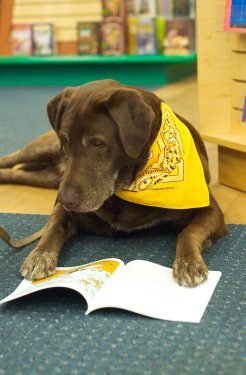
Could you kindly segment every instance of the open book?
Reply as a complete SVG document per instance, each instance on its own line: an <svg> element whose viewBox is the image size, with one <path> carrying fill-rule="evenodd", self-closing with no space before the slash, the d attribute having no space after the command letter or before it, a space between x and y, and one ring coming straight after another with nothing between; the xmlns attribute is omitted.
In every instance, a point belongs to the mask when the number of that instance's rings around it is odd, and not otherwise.
<svg viewBox="0 0 246 375"><path fill-rule="evenodd" d="M177 285L172 276L172 269L148 261L140 260L134 260L125 265L120 259L110 258L75 267L64 268L58 267L54 275L44 279L33 281L23 280L14 292L7 297L0 301L1 304L37 291L53 287L61 287L70 288L80 293L86 300L88 307L86 315L95 310L108 307L123 309L154 318L175 321L199 323L222 273L215 271L209 271L208 280L195 288L188 288Z"/></svg>

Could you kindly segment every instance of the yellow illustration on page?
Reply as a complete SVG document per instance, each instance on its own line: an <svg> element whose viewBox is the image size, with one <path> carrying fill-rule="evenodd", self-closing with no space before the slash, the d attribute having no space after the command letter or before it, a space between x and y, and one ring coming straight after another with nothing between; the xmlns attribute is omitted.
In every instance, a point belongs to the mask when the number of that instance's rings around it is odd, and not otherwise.
<svg viewBox="0 0 246 375"><path fill-rule="evenodd" d="M77 267L61 269L56 270L55 274L43 279L32 281L32 286L40 286L43 284L53 286L61 286L61 284L68 287L70 286L74 288L76 285L80 290L83 285L83 290L86 291L93 299L98 292L106 283L119 266L120 262L113 259L103 260L83 265Z"/></svg>

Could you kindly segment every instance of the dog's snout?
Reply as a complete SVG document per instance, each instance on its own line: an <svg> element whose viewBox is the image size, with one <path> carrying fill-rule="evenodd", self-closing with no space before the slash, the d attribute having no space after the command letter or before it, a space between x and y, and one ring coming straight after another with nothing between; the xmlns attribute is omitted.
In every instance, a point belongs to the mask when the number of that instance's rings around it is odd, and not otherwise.
<svg viewBox="0 0 246 375"><path fill-rule="evenodd" d="M70 210L74 209L75 208L79 205L79 193L76 189L72 188L68 188L70 189L64 189L59 192L58 195L57 199L59 203L63 205L66 208Z"/></svg>

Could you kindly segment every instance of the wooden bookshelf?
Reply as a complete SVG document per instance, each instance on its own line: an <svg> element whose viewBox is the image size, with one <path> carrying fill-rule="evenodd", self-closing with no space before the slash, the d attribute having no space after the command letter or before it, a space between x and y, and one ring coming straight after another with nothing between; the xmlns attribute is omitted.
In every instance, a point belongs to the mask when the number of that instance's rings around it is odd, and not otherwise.
<svg viewBox="0 0 246 375"><path fill-rule="evenodd" d="M199 104L199 129L205 140L214 143L218 144L219 166L219 182L241 190L246 191L246 123L242 121L242 115L244 99L246 95L246 35L226 32L223 32L222 26L225 6L225 0L206 0L208 1L197 0L197 37L198 59L198 82Z"/></svg>
<svg viewBox="0 0 246 375"><path fill-rule="evenodd" d="M77 22L82 21L100 21L102 17L102 0L34 0L2 0L2 16L0 20L0 56L9 56L9 58L0 58L0 85L77 85L93 80L111 77L126 84L145 85L161 85L178 80L196 72L196 53L186 56L165 56L161 55L135 56L131 55L117 56L76 56L77 48ZM10 44L10 34L11 24L26 23L38 23L41 22L50 22L54 24L58 56L50 57L11 57Z"/></svg>

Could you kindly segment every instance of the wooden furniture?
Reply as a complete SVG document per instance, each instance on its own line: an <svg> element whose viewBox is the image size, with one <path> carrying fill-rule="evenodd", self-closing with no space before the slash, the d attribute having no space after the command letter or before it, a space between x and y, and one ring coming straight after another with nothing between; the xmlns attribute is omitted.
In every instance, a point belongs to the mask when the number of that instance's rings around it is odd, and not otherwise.
<svg viewBox="0 0 246 375"><path fill-rule="evenodd" d="M68 0L64 1L56 0L42 0L38 1L28 0L1 0L0 29L0 56L11 56L10 41L10 34L11 24L15 23L19 24L24 23L28 24L29 23L50 22L55 25L57 45L57 51L59 55L73 55L77 54L77 22L82 20L87 21L99 21L101 18L101 0Z"/></svg>
<svg viewBox="0 0 246 375"><path fill-rule="evenodd" d="M78 85L93 80L111 77L126 84L141 85L162 85L178 80L196 72L196 53L185 56L165 56L161 55L137 56L132 55L116 56L77 56L77 22L82 21L100 21L102 12L101 5L101 0L44 0L40 1L28 0L3 0L2 18L4 22L0 31L0 49L2 41L4 45L0 52L2 56L10 55L10 31L11 23L27 23L50 22L55 25L58 55L50 57L16 57L0 58L0 85Z"/></svg>
<svg viewBox="0 0 246 375"><path fill-rule="evenodd" d="M241 190L246 191L246 122L242 122L242 114L244 99L246 95L246 35L224 32L222 30L222 26L225 3L225 0L197 0L197 27L198 61L198 81L199 103L199 129L202 135L205 140L219 145L218 149L219 159L219 182Z"/></svg>
<svg viewBox="0 0 246 375"><path fill-rule="evenodd" d="M3 56L7 56L11 54L10 47L10 41L9 39L12 16L13 4L14 0L1 0L0 24L0 55Z"/></svg>

